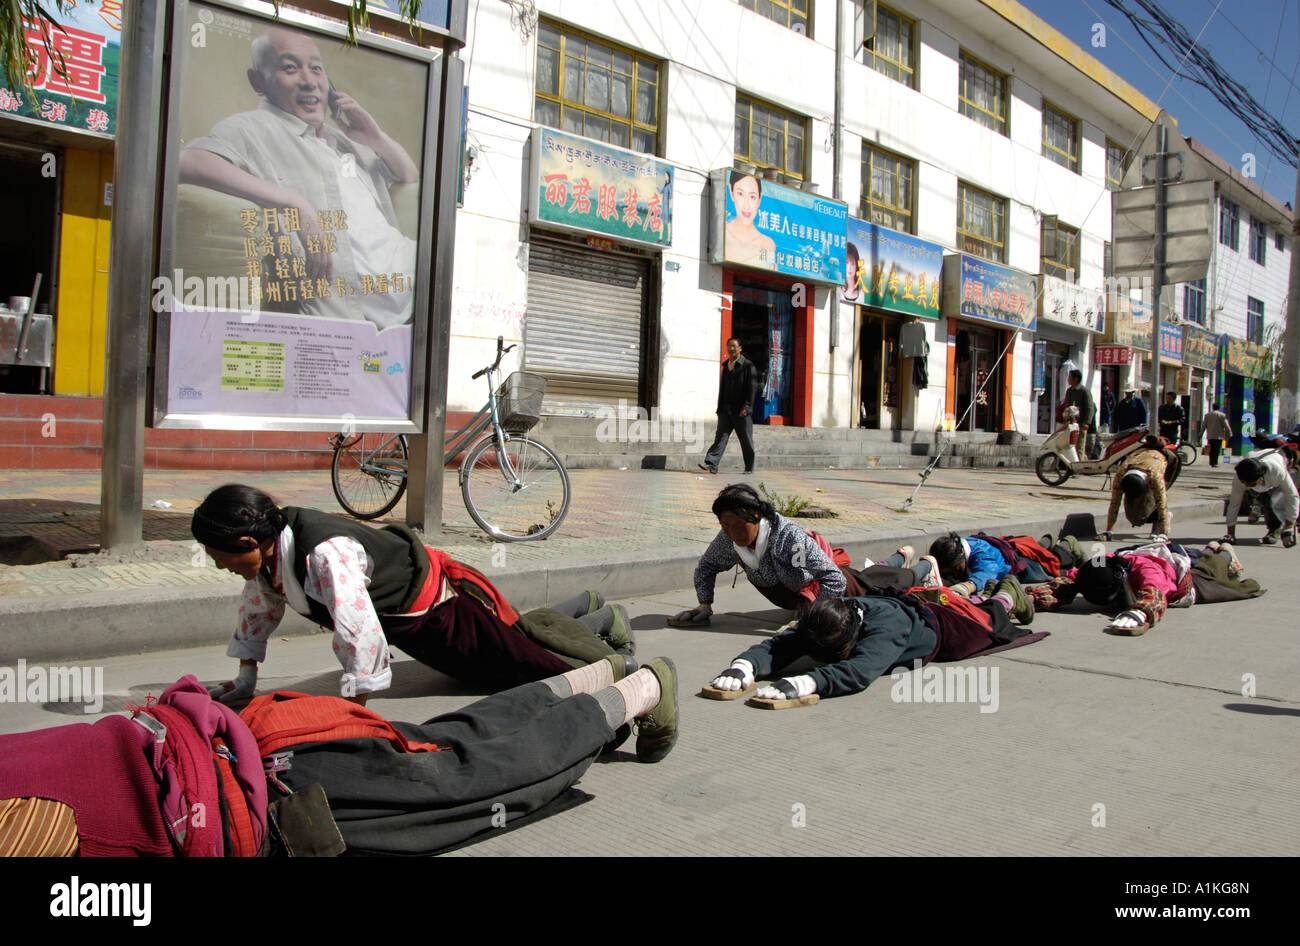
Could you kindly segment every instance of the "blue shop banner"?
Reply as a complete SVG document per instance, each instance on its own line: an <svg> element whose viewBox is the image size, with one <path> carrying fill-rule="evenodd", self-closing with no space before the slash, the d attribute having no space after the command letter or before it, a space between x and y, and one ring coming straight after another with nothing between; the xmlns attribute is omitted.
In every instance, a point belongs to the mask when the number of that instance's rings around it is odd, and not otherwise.
<svg viewBox="0 0 1300 946"><path fill-rule="evenodd" d="M802 281L844 285L847 212L846 204L729 169L722 169L712 172L714 222L711 261L776 272Z"/></svg>
<svg viewBox="0 0 1300 946"><path fill-rule="evenodd" d="M943 251L941 246L849 216L847 230L845 282L839 297L846 302L935 319L939 318Z"/></svg>
<svg viewBox="0 0 1300 946"><path fill-rule="evenodd" d="M1017 330L1035 331L1037 323L1037 277L1000 264L964 254L957 254L946 258L943 293L945 314L995 323Z"/></svg>
<svg viewBox="0 0 1300 946"><path fill-rule="evenodd" d="M1182 364L1183 346L1183 326L1162 322L1160 326L1160 358L1162 363Z"/></svg>

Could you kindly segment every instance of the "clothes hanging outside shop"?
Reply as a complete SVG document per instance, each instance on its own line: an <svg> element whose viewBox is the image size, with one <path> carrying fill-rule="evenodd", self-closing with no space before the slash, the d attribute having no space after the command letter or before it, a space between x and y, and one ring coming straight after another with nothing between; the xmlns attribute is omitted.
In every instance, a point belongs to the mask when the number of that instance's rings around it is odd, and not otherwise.
<svg viewBox="0 0 1300 946"><path fill-rule="evenodd" d="M912 376L914 386L920 389L928 389L928 359L930 348L922 322L907 322L900 328L900 353L903 358L914 358Z"/></svg>

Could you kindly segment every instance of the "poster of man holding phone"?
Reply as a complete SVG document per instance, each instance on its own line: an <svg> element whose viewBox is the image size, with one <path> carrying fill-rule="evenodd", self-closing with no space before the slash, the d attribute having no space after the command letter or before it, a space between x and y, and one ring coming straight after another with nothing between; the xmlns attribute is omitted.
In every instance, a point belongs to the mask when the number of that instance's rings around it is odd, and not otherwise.
<svg viewBox="0 0 1300 946"><path fill-rule="evenodd" d="M412 420L412 377L424 363L417 349L428 313L419 276L429 270L417 249L423 190L432 182L423 163L427 129L440 110L428 89L437 53L379 38L348 46L333 25L290 13L278 21L217 2L188 4L183 43L177 43L169 115L169 175L176 188L164 196L164 216L171 220L154 301L167 370L158 374L154 421L161 426L269 426L284 429L318 428L344 415L369 426Z"/></svg>
<svg viewBox="0 0 1300 946"><path fill-rule="evenodd" d="M318 46L309 34L274 26L255 37L250 44L252 67L247 70L248 83L263 100L258 108L220 120L207 135L188 142L179 159L179 179L250 200L276 213L257 222L273 234L292 235L304 258L306 277L341 290L324 297L315 290L308 299L296 290L288 300L282 287L273 302L297 302L300 311L341 318L365 318L381 329L411 321L416 242L401 232L388 190L393 184L418 182L419 169L403 147L381 129L369 112L352 96L333 87ZM387 276L387 292L367 292L380 274ZM263 280L268 287L276 284L274 264Z"/></svg>

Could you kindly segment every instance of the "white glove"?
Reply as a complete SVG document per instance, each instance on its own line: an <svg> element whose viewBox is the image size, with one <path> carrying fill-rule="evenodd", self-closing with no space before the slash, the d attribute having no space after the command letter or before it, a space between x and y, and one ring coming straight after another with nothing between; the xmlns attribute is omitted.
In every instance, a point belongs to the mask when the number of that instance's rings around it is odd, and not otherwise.
<svg viewBox="0 0 1300 946"><path fill-rule="evenodd" d="M1130 629L1135 628L1146 622L1146 617L1143 612L1135 610L1129 610L1121 613L1114 618L1106 627L1120 629Z"/></svg>
<svg viewBox="0 0 1300 946"><path fill-rule="evenodd" d="M208 692L211 698L227 705L251 698L255 691L258 672L258 664L241 664L239 673L234 680L208 687Z"/></svg>
<svg viewBox="0 0 1300 946"><path fill-rule="evenodd" d="M782 678L763 685L754 693L755 697L767 699L795 699L812 694L816 691L816 683L812 676L804 674L799 676Z"/></svg>
<svg viewBox="0 0 1300 946"><path fill-rule="evenodd" d="M692 623L711 618L712 612L712 608L710 604L704 603L698 605L696 608L684 610L674 615L673 621L680 623Z"/></svg>
<svg viewBox="0 0 1300 946"><path fill-rule="evenodd" d="M1168 535L1163 533L1153 533L1150 537L1152 543L1167 543L1169 539Z"/></svg>
<svg viewBox="0 0 1300 946"><path fill-rule="evenodd" d="M717 689L733 691L747 689L754 681L754 667L747 661L739 658L734 661L729 669L712 680L711 685Z"/></svg>

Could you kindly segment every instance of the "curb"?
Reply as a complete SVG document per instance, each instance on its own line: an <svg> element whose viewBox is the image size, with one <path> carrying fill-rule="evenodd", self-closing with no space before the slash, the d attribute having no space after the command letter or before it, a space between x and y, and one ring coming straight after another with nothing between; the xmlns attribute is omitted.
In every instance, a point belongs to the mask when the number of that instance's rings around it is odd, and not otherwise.
<svg viewBox="0 0 1300 946"><path fill-rule="evenodd" d="M107 592L90 604L67 600L21 599L0 609L0 664L25 660L43 661L120 656L162 649L223 645L229 641L243 591L229 582L184 592ZM572 595L583 588L597 588L609 599L645 596L690 587L701 547L689 546L595 561L574 557L509 573L484 572L520 612ZM1054 517L989 524L977 521L950 524L942 530L903 530L891 522L887 532L836 539L856 564L866 555L878 561L893 553L901 543L922 547L951 530L964 534L996 529L998 534L1056 535L1066 520ZM1171 506L1179 518L1222 516L1222 498ZM288 609L276 636L284 637L327 632Z"/></svg>

